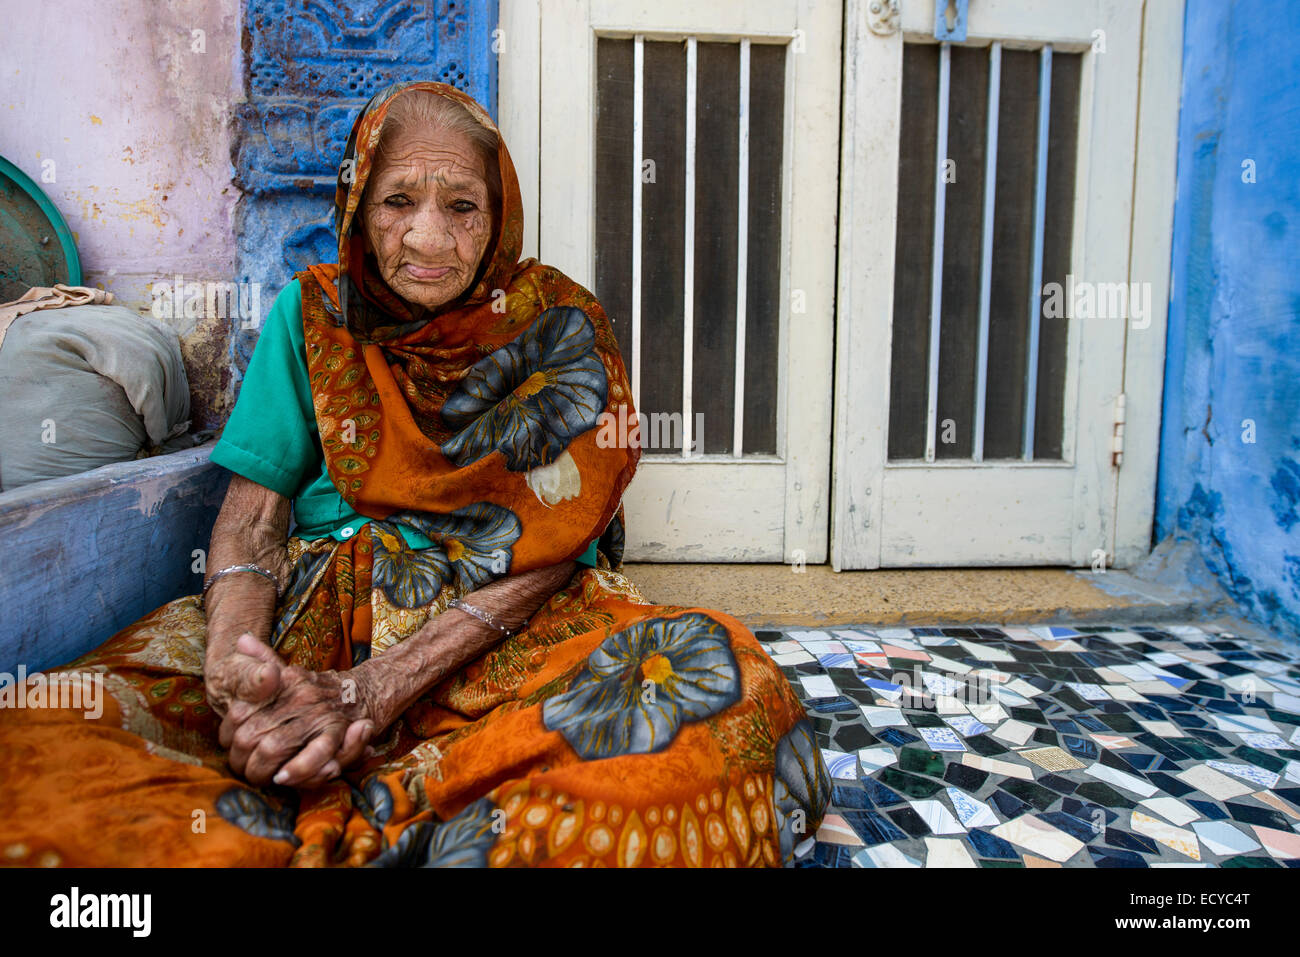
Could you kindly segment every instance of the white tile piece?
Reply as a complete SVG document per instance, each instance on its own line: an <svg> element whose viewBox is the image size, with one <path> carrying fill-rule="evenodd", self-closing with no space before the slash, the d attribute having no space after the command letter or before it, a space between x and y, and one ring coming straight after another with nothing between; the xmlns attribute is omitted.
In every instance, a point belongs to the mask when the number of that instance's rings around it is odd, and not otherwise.
<svg viewBox="0 0 1300 957"><path fill-rule="evenodd" d="M1197 861L1201 860L1199 840L1195 831L1174 826L1135 809L1131 811L1130 828L1134 832L1151 838L1185 856Z"/></svg>
<svg viewBox="0 0 1300 957"><path fill-rule="evenodd" d="M898 760L897 752L892 747L882 746L865 749L860 749L857 753L858 759L862 766L864 772L869 775L886 767L896 764Z"/></svg>
<svg viewBox="0 0 1300 957"><path fill-rule="evenodd" d="M868 868L920 868L922 863L904 854L892 844L883 844L875 847L864 848L853 855L852 862L854 866Z"/></svg>
<svg viewBox="0 0 1300 957"><path fill-rule="evenodd" d="M1198 821L1191 825L1202 843L1213 853L1220 855L1232 855L1250 852L1259 848L1260 844L1247 834L1243 833L1238 827L1226 820Z"/></svg>
<svg viewBox="0 0 1300 957"><path fill-rule="evenodd" d="M823 760L832 778L839 780L858 780L857 763L855 755L834 749L820 748Z"/></svg>
<svg viewBox="0 0 1300 957"><path fill-rule="evenodd" d="M970 665L941 656L932 654L929 664L933 667L954 673L961 674L965 674L973 670Z"/></svg>
<svg viewBox="0 0 1300 957"><path fill-rule="evenodd" d="M1139 724L1150 733L1161 738L1169 738L1188 737L1187 732L1171 722L1162 720L1152 721L1137 719Z"/></svg>
<svg viewBox="0 0 1300 957"><path fill-rule="evenodd" d="M949 786L946 791L960 821L965 828L980 827L996 827L1000 822L998 818L990 806L955 787Z"/></svg>
<svg viewBox="0 0 1300 957"><path fill-rule="evenodd" d="M810 663L816 661L815 657L801 649L794 652L772 655L772 659L776 664L784 666L791 666L799 664Z"/></svg>
<svg viewBox="0 0 1300 957"><path fill-rule="evenodd" d="M1239 735L1247 745L1257 749L1288 749L1288 742L1279 735L1265 732L1240 732Z"/></svg>
<svg viewBox="0 0 1300 957"><path fill-rule="evenodd" d="M1216 800L1223 801L1253 792L1254 788L1201 763L1178 773L1175 777Z"/></svg>
<svg viewBox="0 0 1300 957"><path fill-rule="evenodd" d="M864 716L872 728L880 728L896 726L908 727L908 723L901 710L896 708L861 705L860 708Z"/></svg>
<svg viewBox="0 0 1300 957"><path fill-rule="evenodd" d="M1150 797L1159 792L1157 788L1144 780L1137 777L1102 764L1098 762L1087 768L1085 773L1098 779L1144 797Z"/></svg>
<svg viewBox="0 0 1300 957"><path fill-rule="evenodd" d="M1013 719L1009 719L992 732L992 736L1017 746L1025 744L1034 734L1035 728L1030 724Z"/></svg>
<svg viewBox="0 0 1300 957"><path fill-rule="evenodd" d="M1111 698L1121 701L1136 702L1146 702L1148 699L1143 695L1135 690L1129 684L1108 684L1101 686Z"/></svg>
<svg viewBox="0 0 1300 957"><path fill-rule="evenodd" d="M1026 680L1022 678L1017 678L1008 683L1006 687L1028 698L1032 698L1044 692L1030 683Z"/></svg>
<svg viewBox="0 0 1300 957"><path fill-rule="evenodd" d="M967 650L970 655L982 661L999 662L1015 662L1016 658L1008 652L1002 649L957 638L958 643Z"/></svg>
<svg viewBox="0 0 1300 957"><path fill-rule="evenodd" d="M941 835L965 833L966 830L941 801L931 799L929 800L913 800L908 802L930 829L932 833Z"/></svg>
<svg viewBox="0 0 1300 957"><path fill-rule="evenodd" d="M978 866L961 840L953 838L926 837L927 858L926 868L974 868Z"/></svg>
<svg viewBox="0 0 1300 957"><path fill-rule="evenodd" d="M962 763L967 766L986 771L992 774L997 774L1015 777L1019 779L1033 781L1033 771L1027 766L967 752L962 755Z"/></svg>
<svg viewBox="0 0 1300 957"><path fill-rule="evenodd" d="M1102 687L1096 684L1072 682L1065 682L1066 686L1073 690L1077 694L1086 700L1093 701L1099 701L1108 700L1111 698Z"/></svg>
<svg viewBox="0 0 1300 957"><path fill-rule="evenodd" d="M1157 797L1141 800L1139 803L1177 826L1183 826L1200 818L1200 814L1182 802L1172 797Z"/></svg>
<svg viewBox="0 0 1300 957"><path fill-rule="evenodd" d="M1031 815L1026 814L992 829L991 833L1037 855L1059 863L1065 863L1085 846L1074 837Z"/></svg>
<svg viewBox="0 0 1300 957"><path fill-rule="evenodd" d="M1277 773L1253 765L1227 761L1211 760L1206 762L1209 767L1213 769L1253 783L1266 790L1270 789L1276 786L1279 777Z"/></svg>
<svg viewBox="0 0 1300 957"><path fill-rule="evenodd" d="M837 697L840 693L829 675L800 675L799 680L808 698L820 698Z"/></svg>
<svg viewBox="0 0 1300 957"><path fill-rule="evenodd" d="M801 643L808 641L823 641L830 640L831 636L826 631L790 631L786 633L788 637Z"/></svg>
<svg viewBox="0 0 1300 957"><path fill-rule="evenodd" d="M1265 732L1280 733L1280 728L1270 720L1261 716L1245 715L1226 715L1212 712L1209 716L1217 730L1233 732L1241 731L1254 732Z"/></svg>

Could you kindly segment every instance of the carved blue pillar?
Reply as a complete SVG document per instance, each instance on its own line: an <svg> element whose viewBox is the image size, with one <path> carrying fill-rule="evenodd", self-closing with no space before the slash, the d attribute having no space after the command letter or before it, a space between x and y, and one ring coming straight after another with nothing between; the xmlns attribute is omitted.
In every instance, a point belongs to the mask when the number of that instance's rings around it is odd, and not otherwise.
<svg viewBox="0 0 1300 957"><path fill-rule="evenodd" d="M362 106L377 91L394 82L431 79L451 83L478 99L495 118L497 106L497 65L491 37L497 25L498 0L244 0L245 104L237 111L233 162L243 195L236 214L240 282L260 282L262 316L294 272L313 262L333 262L337 258L331 211L337 169L351 124ZM234 328L231 339L232 378L236 384L247 364L258 332Z"/></svg>

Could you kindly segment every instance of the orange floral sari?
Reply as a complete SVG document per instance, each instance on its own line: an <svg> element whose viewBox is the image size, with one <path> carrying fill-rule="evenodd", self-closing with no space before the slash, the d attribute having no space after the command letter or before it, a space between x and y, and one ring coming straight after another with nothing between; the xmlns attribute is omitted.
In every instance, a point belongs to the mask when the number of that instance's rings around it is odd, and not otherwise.
<svg viewBox="0 0 1300 957"><path fill-rule="evenodd" d="M517 179L504 143L498 149L503 194L494 236L477 280L463 297L431 316L415 315L376 277L352 227L385 116L395 97L416 88L452 98L495 132L479 104L448 85L420 83L386 90L371 101L354 126L336 200L341 262L300 273L307 366L323 455L339 495L370 521L346 541L289 539L294 574L277 610L271 642L284 661L307 668L344 670L403 641L458 598L498 578L573 559L598 537L598 568L583 568L513 636L435 686L373 742L378 754L314 791L249 786L231 773L202 684L205 620L196 596L174 600L55 673L104 691L102 715L52 706L0 710L0 861L16 865L780 866L813 834L829 799L829 779L801 705L781 672L739 621L715 610L650 604L622 572L622 497L640 456L636 444L601 440L602 415L635 419L615 336L596 298L551 267L520 258L522 215Z"/></svg>

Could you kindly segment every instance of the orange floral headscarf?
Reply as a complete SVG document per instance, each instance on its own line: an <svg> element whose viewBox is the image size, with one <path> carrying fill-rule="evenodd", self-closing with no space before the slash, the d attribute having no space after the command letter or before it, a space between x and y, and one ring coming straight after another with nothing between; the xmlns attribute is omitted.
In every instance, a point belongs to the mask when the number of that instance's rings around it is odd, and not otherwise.
<svg viewBox="0 0 1300 957"><path fill-rule="evenodd" d="M507 149L490 117L471 97L444 83L421 82L388 88L371 100L352 128L335 198L340 263L314 266L301 275L308 365L317 421L330 475L343 498L363 516L404 522L443 543L450 558L491 544L496 566L517 573L575 557L611 523L641 453L615 426L635 420L631 392L613 331L597 299L558 270L531 259L520 261L523 213L517 177ZM502 200L476 280L463 296L429 314L418 315L383 282L373 257L365 253L356 216L388 113L397 97L418 89L452 99L497 136ZM446 532L448 516L465 525L464 534Z"/></svg>

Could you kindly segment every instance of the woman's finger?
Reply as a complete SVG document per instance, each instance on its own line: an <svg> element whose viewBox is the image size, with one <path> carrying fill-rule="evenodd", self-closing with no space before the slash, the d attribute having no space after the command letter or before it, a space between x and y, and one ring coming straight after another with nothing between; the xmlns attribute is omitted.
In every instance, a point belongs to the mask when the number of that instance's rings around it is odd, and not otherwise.
<svg viewBox="0 0 1300 957"><path fill-rule="evenodd" d="M361 719L351 723L344 734L342 744L335 759L341 767L348 767L361 758L369 740L374 735L374 723L368 719Z"/></svg>
<svg viewBox="0 0 1300 957"><path fill-rule="evenodd" d="M288 786L297 786L310 779L335 757L340 739L338 731L331 729L320 734L311 741L295 756L281 767L273 779L276 784Z"/></svg>
<svg viewBox="0 0 1300 957"><path fill-rule="evenodd" d="M301 790L309 790L321 786L341 774L341 768L336 760L331 759L319 772L311 778L296 786Z"/></svg>

